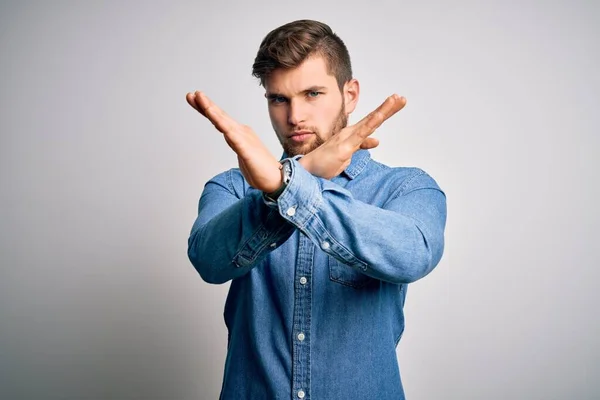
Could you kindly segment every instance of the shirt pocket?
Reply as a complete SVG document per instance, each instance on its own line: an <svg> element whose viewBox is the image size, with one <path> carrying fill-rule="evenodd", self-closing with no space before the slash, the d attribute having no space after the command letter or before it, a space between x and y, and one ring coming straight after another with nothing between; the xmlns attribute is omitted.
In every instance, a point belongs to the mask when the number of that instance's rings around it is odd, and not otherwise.
<svg viewBox="0 0 600 400"><path fill-rule="evenodd" d="M343 285L355 288L363 288L368 286L374 284L377 280L360 272L356 269L339 261L333 257L328 256L329 272L330 280Z"/></svg>

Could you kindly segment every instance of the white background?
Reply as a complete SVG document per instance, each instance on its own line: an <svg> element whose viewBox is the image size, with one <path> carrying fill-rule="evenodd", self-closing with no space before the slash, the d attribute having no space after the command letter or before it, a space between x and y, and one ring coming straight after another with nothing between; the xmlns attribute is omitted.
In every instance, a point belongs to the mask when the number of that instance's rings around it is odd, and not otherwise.
<svg viewBox="0 0 600 400"><path fill-rule="evenodd" d="M326 21L346 42L363 92L352 122L365 115L394 91L408 98L408 105L375 133L382 143L372 156L389 165L420 166L432 175L448 195L448 218L445 255L435 272L409 287L406 309L407 329L397 351L408 399L596 399L600 394L600 328L596 289L600 274L598 250L598 179L600 64L600 7L596 1L533 2L355 1L306 1L296 2L75 2L0 2L0 399L216 399L220 389L227 338L221 313L228 286L204 284L186 257L187 240L203 185L212 176L237 164L218 131L185 103L186 91L203 90L240 122L253 126L277 157L281 151L270 124L262 89L249 73L260 41L271 29L295 19L308 18Z"/></svg>

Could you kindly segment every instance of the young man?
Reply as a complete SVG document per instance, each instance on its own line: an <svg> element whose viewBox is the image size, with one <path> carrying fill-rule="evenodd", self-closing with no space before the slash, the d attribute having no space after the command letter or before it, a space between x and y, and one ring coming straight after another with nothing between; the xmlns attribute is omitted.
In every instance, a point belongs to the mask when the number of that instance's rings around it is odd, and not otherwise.
<svg viewBox="0 0 600 400"><path fill-rule="evenodd" d="M348 115L353 112L359 98L359 82L352 77L349 54L343 42L326 24L302 19L282 26L269 33L261 44L252 71L265 88L271 122L285 153L281 161L272 156L250 127L235 122L201 92L187 93L187 102L216 126L238 157L239 167L217 175L206 184L199 203L199 213L189 237L188 256L204 281L217 284L232 280L223 316L229 333L221 399L404 399L395 349L404 329L403 307L408 284L429 274L442 257L446 214L445 195L431 177L418 168L390 168L371 159L368 150L379 143L368 135L405 105L406 100L394 94L362 121L347 127Z"/></svg>

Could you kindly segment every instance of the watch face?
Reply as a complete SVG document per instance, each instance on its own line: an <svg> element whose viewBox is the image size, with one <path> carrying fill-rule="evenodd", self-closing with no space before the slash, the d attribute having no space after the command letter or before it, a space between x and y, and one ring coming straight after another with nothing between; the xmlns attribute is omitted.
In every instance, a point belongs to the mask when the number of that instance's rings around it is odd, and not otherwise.
<svg viewBox="0 0 600 400"><path fill-rule="evenodd" d="M283 163L284 179L284 183L287 184L291 179L291 166L289 161L287 161Z"/></svg>

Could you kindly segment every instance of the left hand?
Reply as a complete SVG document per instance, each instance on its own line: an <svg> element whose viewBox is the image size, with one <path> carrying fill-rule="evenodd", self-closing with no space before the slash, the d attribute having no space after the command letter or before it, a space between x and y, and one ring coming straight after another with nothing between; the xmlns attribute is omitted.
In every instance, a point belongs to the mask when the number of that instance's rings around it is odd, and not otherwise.
<svg viewBox="0 0 600 400"><path fill-rule="evenodd" d="M341 173L350 163L355 152L360 149L368 149L376 147L380 142L375 138L370 137L381 124L402 109L406 104L406 98L394 94L386 99L380 106L354 125L349 125L327 139L323 144L300 159L299 163L312 174L329 180Z"/></svg>

